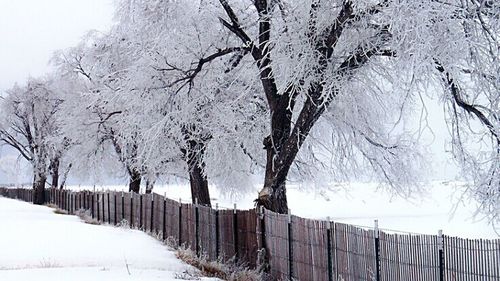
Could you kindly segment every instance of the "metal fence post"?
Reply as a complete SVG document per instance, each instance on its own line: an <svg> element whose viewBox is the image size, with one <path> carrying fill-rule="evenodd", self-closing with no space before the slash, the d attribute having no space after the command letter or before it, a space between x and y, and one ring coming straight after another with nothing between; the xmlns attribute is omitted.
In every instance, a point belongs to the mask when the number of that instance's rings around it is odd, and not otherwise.
<svg viewBox="0 0 500 281"><path fill-rule="evenodd" d="M238 260L238 239L239 241L238 233L238 229L237 210L237 204L234 204L233 213L233 229L234 247L235 255L234 255L236 263Z"/></svg>
<svg viewBox="0 0 500 281"><path fill-rule="evenodd" d="M178 220L178 237L179 241L178 242L178 246L181 246L182 244L182 201L180 197L179 200L179 207L178 211L179 215Z"/></svg>
<svg viewBox="0 0 500 281"><path fill-rule="evenodd" d="M104 189L102 189L101 204L102 202L102 222L105 223L105 196Z"/></svg>
<svg viewBox="0 0 500 281"><path fill-rule="evenodd" d="M133 202L134 192L130 192L130 221L129 225L131 229L133 226Z"/></svg>
<svg viewBox="0 0 500 281"><path fill-rule="evenodd" d="M145 229L143 227L143 197L141 193L139 196L139 201L140 199L139 204L140 204L139 207L139 225L141 230Z"/></svg>
<svg viewBox="0 0 500 281"><path fill-rule="evenodd" d="M110 205L110 198L109 189L107 192L107 210L108 220L108 224L111 224L111 220Z"/></svg>
<svg viewBox="0 0 500 281"><path fill-rule="evenodd" d="M117 222L117 197L116 192L113 192L114 202L114 223L116 226Z"/></svg>
<svg viewBox="0 0 500 281"><path fill-rule="evenodd" d="M163 214L162 231L162 238L164 242L166 239L166 201L166 194L165 194L163 199Z"/></svg>
<svg viewBox="0 0 500 281"><path fill-rule="evenodd" d="M262 206L261 205L259 209L260 217L259 215L260 226L261 234L260 232L261 245L263 249L266 249L266 234L265 215L265 208Z"/></svg>
<svg viewBox="0 0 500 281"><path fill-rule="evenodd" d="M97 211L96 209L97 213L97 221L100 221L100 203L99 199L100 199L99 193L96 193L97 199L96 198Z"/></svg>
<svg viewBox="0 0 500 281"><path fill-rule="evenodd" d="M333 271L332 252L332 237L331 228L330 217L327 217L327 252L328 258L327 256L328 279L329 281L333 281Z"/></svg>
<svg viewBox="0 0 500 281"><path fill-rule="evenodd" d="M379 229L378 220L375 220L374 222L375 228L374 226L375 244L375 249L376 269L376 281L380 281L381 270L380 261L380 246Z"/></svg>
<svg viewBox="0 0 500 281"><path fill-rule="evenodd" d="M195 251L198 258L200 255L200 249L199 240L200 242L199 235L199 213L198 202L198 198L195 198L195 238Z"/></svg>
<svg viewBox="0 0 500 281"><path fill-rule="evenodd" d="M215 233L216 253L216 257L218 260L220 253L220 242L219 223L219 208L218 203L216 203L215 218Z"/></svg>
<svg viewBox="0 0 500 281"><path fill-rule="evenodd" d="M93 193L92 192L91 201L91 214L93 219L95 217L94 210L94 198L95 194Z"/></svg>
<svg viewBox="0 0 500 281"><path fill-rule="evenodd" d="M439 279L440 281L444 281L444 239L443 232L444 231L440 230L438 232L438 240L439 258Z"/></svg>
<svg viewBox="0 0 500 281"><path fill-rule="evenodd" d="M288 271L289 276L289 280L292 280L293 272L293 257L292 228L292 224L291 211L289 208L288 213L288 225L287 230L288 244L288 265L289 273Z"/></svg>
<svg viewBox="0 0 500 281"><path fill-rule="evenodd" d="M152 192L151 195L151 213L150 226L150 230L152 234L154 231L154 197Z"/></svg>
<svg viewBox="0 0 500 281"><path fill-rule="evenodd" d="M121 206L122 218L120 219L125 220L125 207L124 203L125 203L124 197L124 193L122 190L121 195Z"/></svg>

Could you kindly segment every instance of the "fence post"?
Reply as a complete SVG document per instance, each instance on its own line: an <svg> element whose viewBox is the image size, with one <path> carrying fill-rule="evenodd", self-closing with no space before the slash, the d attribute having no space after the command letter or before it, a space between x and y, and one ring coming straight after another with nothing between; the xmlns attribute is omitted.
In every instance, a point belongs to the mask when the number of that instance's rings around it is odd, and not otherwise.
<svg viewBox="0 0 500 281"><path fill-rule="evenodd" d="M125 213L124 198L124 193L122 190L121 195L121 206L122 216L122 220L126 219L125 218Z"/></svg>
<svg viewBox="0 0 500 281"><path fill-rule="evenodd" d="M216 253L216 257L218 260L220 253L220 242L219 223L219 208L218 203L216 203L215 218L215 233Z"/></svg>
<svg viewBox="0 0 500 281"><path fill-rule="evenodd" d="M261 234L260 232L262 248L264 249L268 248L266 246L266 235L265 216L265 208L262 206L261 205L259 209L260 213L259 215L260 226Z"/></svg>
<svg viewBox="0 0 500 281"><path fill-rule="evenodd" d="M381 270L380 261L380 245L379 230L378 219L374 220L374 226L375 244L375 248L376 268L376 281L380 281Z"/></svg>
<svg viewBox="0 0 500 281"><path fill-rule="evenodd" d="M163 203L163 214L162 231L162 238L164 242L166 239L166 194L165 192Z"/></svg>
<svg viewBox="0 0 500 281"><path fill-rule="evenodd" d="M182 244L182 210L182 201L180 197L179 199L179 207L178 211L179 215L178 222L178 237L179 241L178 242L178 246L181 246Z"/></svg>
<svg viewBox="0 0 500 281"><path fill-rule="evenodd" d="M96 193L97 199L96 198L97 211L96 209L97 213L97 221L100 221L100 203L99 199L100 199L99 193Z"/></svg>
<svg viewBox="0 0 500 281"><path fill-rule="evenodd" d="M111 224L110 207L110 197L109 190L107 190L107 206L108 220L108 224Z"/></svg>
<svg viewBox="0 0 500 281"><path fill-rule="evenodd" d="M130 192L130 222L129 224L131 229L133 226L133 202L134 192Z"/></svg>
<svg viewBox="0 0 500 281"><path fill-rule="evenodd" d="M327 257L328 279L329 281L333 281L333 273L332 252L332 235L331 230L330 217L327 217Z"/></svg>
<svg viewBox="0 0 500 281"><path fill-rule="evenodd" d="M92 193L91 200L91 215L94 220L95 215L94 212L94 198L95 194L93 193Z"/></svg>
<svg viewBox="0 0 500 281"><path fill-rule="evenodd" d="M117 199L116 192L113 193L114 199L114 223L116 226L117 222Z"/></svg>
<svg viewBox="0 0 500 281"><path fill-rule="evenodd" d="M149 193L151 194L151 213L150 230L152 234L154 230L154 198L153 193Z"/></svg>
<svg viewBox="0 0 500 281"><path fill-rule="evenodd" d="M139 225L141 230L143 230L143 197L141 193L139 196L140 201L139 202L140 206L139 204Z"/></svg>
<svg viewBox="0 0 500 281"><path fill-rule="evenodd" d="M199 235L199 215L198 202L198 198L195 198L195 251L198 258L200 256Z"/></svg>
<svg viewBox="0 0 500 281"><path fill-rule="evenodd" d="M102 190L102 194L101 198L102 206L102 222L105 223L105 193L103 188Z"/></svg>
<svg viewBox="0 0 500 281"><path fill-rule="evenodd" d="M288 261L289 273L288 271L289 276L289 280L293 280L292 275L293 277L293 254L292 235L292 224L291 211L292 210L288 209L288 225L287 229L288 235Z"/></svg>
<svg viewBox="0 0 500 281"><path fill-rule="evenodd" d="M239 239L238 234L238 230L237 211L237 204L234 204L233 213L233 231L234 243L235 259L236 263L238 260L238 241Z"/></svg>
<svg viewBox="0 0 500 281"><path fill-rule="evenodd" d="M443 231L439 229L438 233L439 261L439 279L440 281L444 281L444 240Z"/></svg>

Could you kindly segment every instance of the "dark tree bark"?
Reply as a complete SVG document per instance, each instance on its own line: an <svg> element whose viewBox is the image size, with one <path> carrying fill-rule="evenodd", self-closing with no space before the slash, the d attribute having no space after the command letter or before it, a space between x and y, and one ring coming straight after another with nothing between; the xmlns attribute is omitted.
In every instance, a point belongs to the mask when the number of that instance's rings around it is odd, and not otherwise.
<svg viewBox="0 0 500 281"><path fill-rule="evenodd" d="M43 174L35 174L34 179L33 185L34 193L33 200L33 204L37 205L41 205L45 204L45 192L46 176Z"/></svg>
<svg viewBox="0 0 500 281"><path fill-rule="evenodd" d="M210 196L208 186L208 179L204 173L205 165L203 158L206 148L205 142L203 140L199 141L192 139L186 130L184 133L186 138L187 148L182 150L184 155L187 163L190 181L190 185L193 204L197 202L200 205L211 207Z"/></svg>
<svg viewBox="0 0 500 281"><path fill-rule="evenodd" d="M203 172L203 168L204 164L201 160L195 160L191 161L188 161L190 180L190 184L193 204L197 202L200 205L211 207L210 194L209 196L208 181L206 176Z"/></svg>
<svg viewBox="0 0 500 281"><path fill-rule="evenodd" d="M60 162L59 158L55 158L50 161L50 163L49 170L51 178L51 188L53 188L57 189L59 185L59 172Z"/></svg>
<svg viewBox="0 0 500 281"><path fill-rule="evenodd" d="M141 178L141 173L135 169L129 169L129 174L130 178L129 183L129 192L133 192L138 193L140 192Z"/></svg>

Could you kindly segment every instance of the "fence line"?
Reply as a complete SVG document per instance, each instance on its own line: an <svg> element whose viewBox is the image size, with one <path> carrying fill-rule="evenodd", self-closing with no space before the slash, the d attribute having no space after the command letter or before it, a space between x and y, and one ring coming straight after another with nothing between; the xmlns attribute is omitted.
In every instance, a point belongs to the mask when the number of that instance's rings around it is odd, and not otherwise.
<svg viewBox="0 0 500 281"><path fill-rule="evenodd" d="M73 214L79 210L84 210L101 222L115 225L125 222L132 227L156 234L161 240L174 239L180 245L185 245L211 260L235 261L253 268L258 267L263 255L261 249L265 249L268 267L268 276L270 280L387 281L411 280L416 281L500 280L500 240L468 239L437 235L390 234L379 230L377 226L369 230L351 225L334 222L308 219L265 211L210 208L198 205L178 202L157 194L140 194L109 191L76 191L48 189L46 193L47 202L55 205ZM0 195L29 202L33 201L33 190L0 188Z"/></svg>

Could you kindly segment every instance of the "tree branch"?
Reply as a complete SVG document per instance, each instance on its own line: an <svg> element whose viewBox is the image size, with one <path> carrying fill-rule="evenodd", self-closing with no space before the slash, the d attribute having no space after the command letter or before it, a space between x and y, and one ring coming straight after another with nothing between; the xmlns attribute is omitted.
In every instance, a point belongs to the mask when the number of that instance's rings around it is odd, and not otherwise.
<svg viewBox="0 0 500 281"><path fill-rule="evenodd" d="M437 59L434 59L435 64L438 71L444 75L443 80L449 87L454 101L457 105L468 113L474 115L479 119L482 124L486 126L494 138L496 138L498 146L500 147L500 138L497 131L500 128L496 128L494 124L479 110L480 106L467 103L461 96L459 88L454 80L451 75Z"/></svg>

